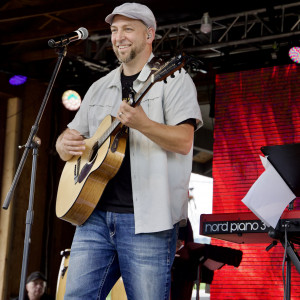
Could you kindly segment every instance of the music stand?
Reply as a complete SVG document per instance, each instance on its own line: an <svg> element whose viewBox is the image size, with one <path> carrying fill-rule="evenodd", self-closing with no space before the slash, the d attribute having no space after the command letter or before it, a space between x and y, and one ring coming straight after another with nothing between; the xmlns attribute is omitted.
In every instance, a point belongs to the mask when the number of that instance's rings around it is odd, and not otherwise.
<svg viewBox="0 0 300 300"><path fill-rule="evenodd" d="M296 197L300 197L300 171L299 173L300 167L300 143L296 143L294 144L277 145L269 146L260 147L262 152L268 159L278 173L296 196Z"/></svg>
<svg viewBox="0 0 300 300"><path fill-rule="evenodd" d="M294 144L276 145L260 147L262 152L291 190L295 195L296 197L300 197L300 143L296 143ZM286 279L287 288L286 293L286 299L290 299L291 269L291 261L292 261L300 275L300 260L298 255L294 248L293 242L289 238L287 234L289 226L300 226L299 222L296 224L292 224L293 221L285 220L284 222L280 222L280 226L284 229L286 235L279 234L275 234L278 238L285 250L285 261L287 262ZM289 205L289 210L293 209L293 201ZM279 225L276 226L275 232L278 227Z"/></svg>

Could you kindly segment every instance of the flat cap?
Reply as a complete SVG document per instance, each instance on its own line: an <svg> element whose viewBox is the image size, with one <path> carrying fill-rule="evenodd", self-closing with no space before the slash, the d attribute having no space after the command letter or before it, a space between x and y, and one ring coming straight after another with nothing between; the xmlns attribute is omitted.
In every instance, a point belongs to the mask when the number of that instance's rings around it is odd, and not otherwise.
<svg viewBox="0 0 300 300"><path fill-rule="evenodd" d="M27 278L26 283L28 283L37 279L42 279L43 281L47 281L45 276L40 272L38 271L34 271L36 272L32 272Z"/></svg>
<svg viewBox="0 0 300 300"><path fill-rule="evenodd" d="M156 29L156 22L155 17L152 11L146 6L142 4L136 3L125 3L121 5L116 7L111 14L108 15L105 19L105 21L111 25L113 21L114 16L117 15L122 15L132 19L135 19L140 20L148 27L154 28L155 31Z"/></svg>

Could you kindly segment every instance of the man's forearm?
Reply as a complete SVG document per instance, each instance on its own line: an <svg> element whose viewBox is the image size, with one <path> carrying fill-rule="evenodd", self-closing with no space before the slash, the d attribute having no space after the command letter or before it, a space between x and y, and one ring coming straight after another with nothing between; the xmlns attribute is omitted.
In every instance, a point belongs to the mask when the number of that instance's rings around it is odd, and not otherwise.
<svg viewBox="0 0 300 300"><path fill-rule="evenodd" d="M175 126L166 125L157 123L150 120L151 124L144 126L140 131L146 136L165 150L185 155L188 154L192 146L194 134L194 127L190 124L182 124Z"/></svg>

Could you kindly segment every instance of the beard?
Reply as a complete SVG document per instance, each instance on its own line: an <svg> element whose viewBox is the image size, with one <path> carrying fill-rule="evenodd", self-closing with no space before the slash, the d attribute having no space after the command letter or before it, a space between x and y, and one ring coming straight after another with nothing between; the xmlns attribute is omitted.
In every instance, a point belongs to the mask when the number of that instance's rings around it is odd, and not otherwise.
<svg viewBox="0 0 300 300"><path fill-rule="evenodd" d="M122 56L119 52L117 48L115 51L114 49L115 54L120 62L123 63L128 63L133 60L136 56L137 55L135 50L133 48L130 52L129 55L125 56Z"/></svg>
<svg viewBox="0 0 300 300"><path fill-rule="evenodd" d="M116 56L121 63L128 63L135 59L138 54L142 52L145 48L146 46L146 42L143 42L141 43L135 47L134 47L130 50L129 54L125 56L120 54L119 49L115 46L113 46L113 49Z"/></svg>

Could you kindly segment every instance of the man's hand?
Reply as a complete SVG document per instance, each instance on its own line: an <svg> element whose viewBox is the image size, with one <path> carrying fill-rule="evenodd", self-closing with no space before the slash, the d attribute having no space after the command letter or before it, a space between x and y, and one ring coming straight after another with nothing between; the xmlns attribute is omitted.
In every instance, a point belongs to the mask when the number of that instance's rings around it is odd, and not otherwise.
<svg viewBox="0 0 300 300"><path fill-rule="evenodd" d="M123 101L120 106L117 116L118 120L123 124L131 128L135 129L139 131L161 147L165 150L185 155L189 153L193 143L194 133L194 129L193 125L189 124L183 124L172 126L158 123L149 119L141 106L132 107L124 101Z"/></svg>
<svg viewBox="0 0 300 300"><path fill-rule="evenodd" d="M77 130L67 128L58 138L56 144L56 149L60 156L62 160L66 161L70 159L72 156L77 155L82 155L84 150L85 150L85 142L83 137Z"/></svg>
<svg viewBox="0 0 300 300"><path fill-rule="evenodd" d="M132 107L125 101L123 101L120 106L117 117L121 122L123 124L131 128L136 129L140 131L142 126L144 126L147 121L150 121L146 114L141 106L133 107Z"/></svg>

